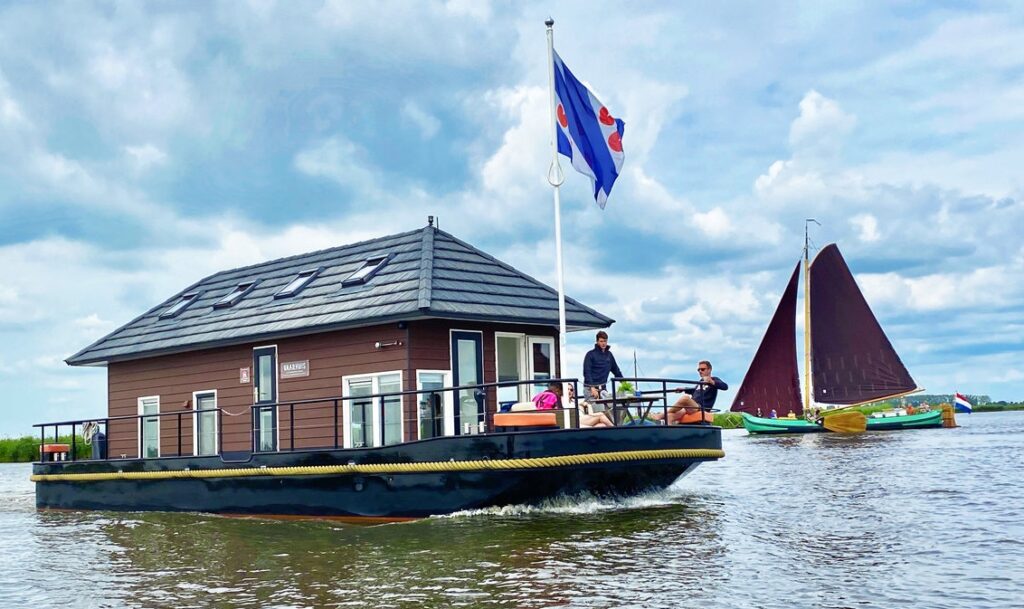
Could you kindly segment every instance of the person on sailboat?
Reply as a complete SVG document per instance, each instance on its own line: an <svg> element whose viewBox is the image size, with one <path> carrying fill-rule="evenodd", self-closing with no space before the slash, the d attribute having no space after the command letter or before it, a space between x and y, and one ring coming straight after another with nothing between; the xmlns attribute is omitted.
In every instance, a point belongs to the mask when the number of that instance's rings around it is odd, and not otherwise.
<svg viewBox="0 0 1024 609"><path fill-rule="evenodd" d="M678 399L668 410L668 424L673 424L681 422L688 422L694 418L696 423L704 418L703 413L707 413L713 408L719 390L728 390L728 385L718 377L712 375L712 364L706 360L701 360L698 364L697 371L702 379L696 387L687 389L677 388L675 392L686 392L684 396ZM657 412L652 418L659 421L665 416Z"/></svg>
<svg viewBox="0 0 1024 609"><path fill-rule="evenodd" d="M624 377L608 345L608 334L603 331L597 331L595 347L585 355L583 364L584 384L587 388L595 386L604 389L610 372L617 378Z"/></svg>

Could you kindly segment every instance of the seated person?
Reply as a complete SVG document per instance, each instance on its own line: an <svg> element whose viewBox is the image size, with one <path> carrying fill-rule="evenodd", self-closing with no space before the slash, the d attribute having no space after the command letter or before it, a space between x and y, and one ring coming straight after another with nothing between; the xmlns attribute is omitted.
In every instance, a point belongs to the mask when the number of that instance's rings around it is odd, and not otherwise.
<svg viewBox="0 0 1024 609"><path fill-rule="evenodd" d="M728 390L728 385L719 378L711 375L712 366L708 360L703 360L698 363L697 370L701 378L700 384L691 389L677 388L676 392L686 391L687 395L680 398L668 409L668 424L674 424L683 422L685 417L686 422L697 422L705 419L705 417L696 415L698 411L708 412L712 409L717 397L718 390ZM651 417L659 421L665 417L662 413L656 413Z"/></svg>
<svg viewBox="0 0 1024 609"><path fill-rule="evenodd" d="M603 395L598 385L588 387L589 394L588 399L584 399L580 404L580 408L579 421L580 427L612 427L615 425L604 412L594 412L595 403L590 400L602 399ZM570 400L572 397L572 390L570 386Z"/></svg>
<svg viewBox="0 0 1024 609"><path fill-rule="evenodd" d="M561 383L550 383L546 389L532 398L533 403L538 410L556 409L561 407L562 389Z"/></svg>

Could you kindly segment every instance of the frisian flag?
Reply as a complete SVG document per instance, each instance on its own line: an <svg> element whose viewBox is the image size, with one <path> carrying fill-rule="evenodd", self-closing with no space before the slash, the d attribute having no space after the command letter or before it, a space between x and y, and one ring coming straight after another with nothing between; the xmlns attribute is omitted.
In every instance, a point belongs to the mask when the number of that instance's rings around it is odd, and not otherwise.
<svg viewBox="0 0 1024 609"><path fill-rule="evenodd" d="M614 117L589 89L576 79L555 51L554 56L554 79L556 100L557 140L558 152L568 157L576 170L591 179L596 202L603 210L612 187L620 172L624 158L622 143L625 122Z"/></svg>
<svg viewBox="0 0 1024 609"><path fill-rule="evenodd" d="M962 412L971 413L973 409L972 405L969 401L966 396L958 392L956 392L954 396L954 407L957 412Z"/></svg>

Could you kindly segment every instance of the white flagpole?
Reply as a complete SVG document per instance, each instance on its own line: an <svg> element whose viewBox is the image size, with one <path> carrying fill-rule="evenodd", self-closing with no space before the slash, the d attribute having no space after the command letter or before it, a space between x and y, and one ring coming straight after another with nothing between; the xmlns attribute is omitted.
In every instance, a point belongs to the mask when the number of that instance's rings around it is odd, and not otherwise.
<svg viewBox="0 0 1024 609"><path fill-rule="evenodd" d="M548 180L553 188L556 248L557 281L559 314L559 348L557 373L559 378L564 378L567 325L566 320L560 211L560 186L564 181L564 175L559 163L557 146L556 115L556 100L554 82L553 20L549 17L545 22L547 33L550 108L550 116L549 120L552 151L552 160L548 173Z"/></svg>

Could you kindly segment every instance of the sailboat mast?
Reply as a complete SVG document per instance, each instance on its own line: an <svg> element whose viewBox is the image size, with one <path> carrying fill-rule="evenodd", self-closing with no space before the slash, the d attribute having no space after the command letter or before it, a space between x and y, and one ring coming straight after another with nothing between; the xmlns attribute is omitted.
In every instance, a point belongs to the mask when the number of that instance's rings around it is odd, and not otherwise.
<svg viewBox="0 0 1024 609"><path fill-rule="evenodd" d="M811 334L810 311L810 296L809 283L810 279L809 266L809 224L813 222L820 225L814 218L807 218L805 222L805 242L803 251L804 299L804 353L805 357L804 374L803 409L805 413L809 412L811 399Z"/></svg>

